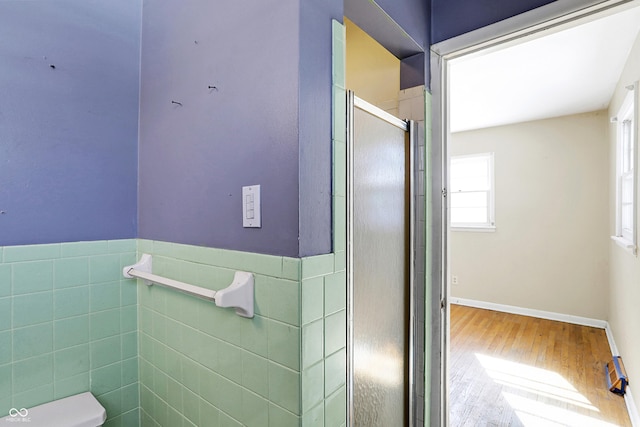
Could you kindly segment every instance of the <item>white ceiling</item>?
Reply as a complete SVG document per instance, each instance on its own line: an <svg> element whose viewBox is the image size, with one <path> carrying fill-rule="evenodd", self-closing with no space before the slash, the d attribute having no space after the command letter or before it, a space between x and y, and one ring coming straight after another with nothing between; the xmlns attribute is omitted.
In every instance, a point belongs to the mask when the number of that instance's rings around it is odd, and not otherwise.
<svg viewBox="0 0 640 427"><path fill-rule="evenodd" d="M640 27L640 6L513 46L481 55L463 57L450 61L450 131L455 132L600 110L607 107Z"/></svg>

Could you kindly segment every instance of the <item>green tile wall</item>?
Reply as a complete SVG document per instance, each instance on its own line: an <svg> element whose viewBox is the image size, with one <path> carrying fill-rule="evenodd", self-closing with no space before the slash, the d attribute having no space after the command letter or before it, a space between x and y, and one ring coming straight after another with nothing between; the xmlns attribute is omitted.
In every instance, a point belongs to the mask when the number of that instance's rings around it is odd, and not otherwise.
<svg viewBox="0 0 640 427"><path fill-rule="evenodd" d="M249 319L237 316L233 309L219 308L213 303L158 286L139 285L139 303L141 406L141 426L211 426L234 425L273 427L299 426L302 414L301 377L301 330L300 293L301 260L296 259L144 240L138 240L138 252L153 255L153 273L218 291L229 285L236 270L253 272L255 280L255 318Z"/></svg>
<svg viewBox="0 0 640 427"><path fill-rule="evenodd" d="M135 281L121 278L122 267L131 264L136 260L136 240L103 241L0 247L0 415L6 415L11 407L26 408L90 390L107 410L108 421L106 426L135 427L139 425L139 408L137 306L137 291Z"/></svg>
<svg viewBox="0 0 640 427"><path fill-rule="evenodd" d="M235 270L253 272L255 279L255 318L247 319L236 315L234 310L216 307L213 303L158 286L139 285L139 304L141 418L142 426L212 426L227 425L273 427L325 425L324 420L344 420L345 410L346 355L345 350L346 325L344 292L346 280L344 270L336 272L336 255L332 254L300 259L254 254L139 239L137 252L153 255L153 273L218 291L231 283ZM343 422L325 424L340 426Z"/></svg>
<svg viewBox="0 0 640 427"><path fill-rule="evenodd" d="M344 267L343 254L337 253L302 259L301 304L302 312L301 333L301 358L302 370L301 382L302 427L328 426L340 427L346 423L346 273Z"/></svg>
<svg viewBox="0 0 640 427"><path fill-rule="evenodd" d="M347 280L346 273L346 176L347 172L346 125L346 75L345 70L346 38L345 27L337 21L333 21L333 41L332 45L333 65L332 151L333 155L332 187L333 221L333 254L302 259L301 304L302 334L302 404L303 410L302 423L303 427L339 427L346 424L346 332L347 328L346 309Z"/></svg>

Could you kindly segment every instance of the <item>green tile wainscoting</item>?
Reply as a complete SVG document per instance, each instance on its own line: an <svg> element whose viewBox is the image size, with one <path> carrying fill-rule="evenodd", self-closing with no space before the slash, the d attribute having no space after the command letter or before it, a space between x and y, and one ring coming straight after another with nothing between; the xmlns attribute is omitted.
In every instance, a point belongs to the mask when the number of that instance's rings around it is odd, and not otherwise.
<svg viewBox="0 0 640 427"><path fill-rule="evenodd" d="M135 427L139 425L137 294L134 280L125 280L121 274L122 267L136 260L136 239L124 240L100 241L0 247L0 415L6 415L12 407L20 408L33 406L82 392L91 391L106 409L109 419L107 426Z"/></svg>
<svg viewBox="0 0 640 427"><path fill-rule="evenodd" d="M0 249L0 403L5 413L12 407L27 407L90 390L108 411L106 427L165 426L339 426L344 424L346 395L346 313L344 252L300 259L255 254L145 240L123 240L6 247ZM247 319L237 316L233 309L218 308L212 303L158 286L149 287L121 277L122 267L135 263L142 253L153 254L155 274L215 289L227 287L237 269L255 274L255 318Z"/></svg>
<svg viewBox="0 0 640 427"><path fill-rule="evenodd" d="M139 285L139 302L141 426L247 426L274 427L332 425L341 426L345 416L345 336L346 326L344 284L346 280L344 270L336 272L336 264L344 266L344 261L331 254L300 259L256 254L144 240L138 240L138 252L153 254L153 273L217 291L229 285L236 270L253 272L255 279L255 318L247 319L236 315L233 309L215 307L213 303L158 286Z"/></svg>

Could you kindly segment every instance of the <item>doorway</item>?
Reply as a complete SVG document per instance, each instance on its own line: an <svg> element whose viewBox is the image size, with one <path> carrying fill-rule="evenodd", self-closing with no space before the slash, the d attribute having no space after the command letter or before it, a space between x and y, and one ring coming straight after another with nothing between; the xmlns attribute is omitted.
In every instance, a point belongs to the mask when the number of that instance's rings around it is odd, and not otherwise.
<svg viewBox="0 0 640 427"><path fill-rule="evenodd" d="M472 34L458 40L449 41L433 48L432 66L435 120L433 124L434 132L434 143L432 150L434 166L443 172L433 179L432 194L436 195L432 200L432 212L436 225L433 230L437 235L431 242L435 242L432 275L433 283L441 286L434 286L433 310L439 314L434 331L434 341L441 340L440 352L436 351L432 354L434 371L431 378L440 378L440 383L433 388L432 425L448 425L448 402L449 312L451 275L455 274L450 268L451 238L448 227L450 215L447 204L451 189L448 174L449 148L448 143L452 105L449 91L451 82L450 66L454 60L478 56L537 38L544 31L553 33L570 26L575 26L578 21L594 20L599 16L610 13L624 2L603 2L596 6L590 6L578 11L553 11L548 16L540 13L512 21L508 31L503 31L506 25L500 24L490 36L491 29L486 29L482 33ZM518 86L513 86L511 90L518 90Z"/></svg>

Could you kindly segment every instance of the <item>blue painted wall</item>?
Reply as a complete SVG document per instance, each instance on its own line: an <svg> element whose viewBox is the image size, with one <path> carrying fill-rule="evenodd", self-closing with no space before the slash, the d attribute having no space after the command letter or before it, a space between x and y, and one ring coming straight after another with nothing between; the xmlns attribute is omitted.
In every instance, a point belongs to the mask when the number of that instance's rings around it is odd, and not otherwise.
<svg viewBox="0 0 640 427"><path fill-rule="evenodd" d="M307 256L331 252L331 19L343 20L343 1L255 0L240 4L231 0L213 3L199 0L188 0L179 4L155 1L146 2L143 9L139 165L139 238L289 256ZM428 6L420 0L411 0L399 5L387 1L388 13L397 18L424 47L428 46ZM241 186L260 184L262 192L262 229L242 228Z"/></svg>
<svg viewBox="0 0 640 427"><path fill-rule="evenodd" d="M555 1L556 0L520 0L516 1L510 0L431 0L432 4L431 39L432 44L463 34L517 15Z"/></svg>
<svg viewBox="0 0 640 427"><path fill-rule="evenodd" d="M154 0L145 1L143 13L140 0L82 0L36 1L3 0L0 9L0 183L0 245L11 245L136 237L289 256L306 256L330 252L331 232L331 45L331 19L342 20L344 9L342 0L274 0L250 2L189 0L176 4ZM448 38L544 4L549 0L526 0L515 5L505 0L432 0L377 0L376 4L409 35L419 49L427 50L431 42ZM241 219L241 186L261 183L263 195L263 228L243 229ZM429 79L426 70L421 78L421 64L429 57L411 54L404 61L409 86Z"/></svg>
<svg viewBox="0 0 640 427"><path fill-rule="evenodd" d="M331 167L331 18L342 16L341 3L334 0L303 2L296 0L254 0L246 2L186 0L179 3L146 1L143 9L139 163L139 234L141 238L289 256L329 253L331 233L330 177ZM260 183L262 194L262 229L242 228L241 187Z"/></svg>
<svg viewBox="0 0 640 427"><path fill-rule="evenodd" d="M428 51L430 44L429 26L431 13L430 9L432 0L374 0L394 21L402 27L405 32L426 51Z"/></svg>
<svg viewBox="0 0 640 427"><path fill-rule="evenodd" d="M0 166L0 245L11 245L136 237L136 190L139 32L140 2L133 0L116 0L8 1L0 1Z"/></svg>
<svg viewBox="0 0 640 427"><path fill-rule="evenodd" d="M300 1L300 48L299 71L300 80L299 95L299 166L300 170L299 193L299 256L307 256L331 252L332 222L331 193L332 150L331 146L332 67L332 19L343 22L343 0Z"/></svg>

